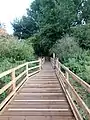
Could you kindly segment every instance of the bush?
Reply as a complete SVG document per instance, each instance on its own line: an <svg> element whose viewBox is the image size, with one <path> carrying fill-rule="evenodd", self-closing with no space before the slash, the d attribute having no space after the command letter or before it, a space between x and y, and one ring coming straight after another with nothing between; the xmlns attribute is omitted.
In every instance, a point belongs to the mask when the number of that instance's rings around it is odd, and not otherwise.
<svg viewBox="0 0 90 120"><path fill-rule="evenodd" d="M19 41L16 39L8 39L4 38L2 39L1 37L0 42L0 59L1 61L6 58L9 58L10 63L11 62L20 61L24 60L29 61L32 59L33 59L33 53L34 53L33 49L31 45L26 44L24 40L23 41Z"/></svg>
<svg viewBox="0 0 90 120"><path fill-rule="evenodd" d="M32 45L33 44L28 44L26 41L26 40L19 41L19 40L13 37L9 36L3 36L1 37L0 35L0 73L5 71L18 65L23 63L27 61L30 61L35 59L34 55L34 51ZM11 78L10 80L10 74L8 77L8 75L0 79L0 88L1 88L6 84L9 82L10 82ZM7 96L7 92L5 91L4 93L0 95L0 102L2 102L5 98Z"/></svg>
<svg viewBox="0 0 90 120"><path fill-rule="evenodd" d="M72 34L72 35L76 37L76 40L82 48L89 49L90 49L90 24L86 24L88 25L82 25L71 28Z"/></svg>
<svg viewBox="0 0 90 120"><path fill-rule="evenodd" d="M5 71L18 65L27 62L25 61L30 61L35 59L34 55L34 51L32 46L31 44L27 44L26 41L22 40L23 41L20 41L17 39L13 37L9 36L2 36L4 37L0 37L0 73ZM0 80L0 86L4 83L10 82L9 81L7 78L6 81Z"/></svg>
<svg viewBox="0 0 90 120"><path fill-rule="evenodd" d="M53 53L53 52L56 53L57 57L59 58L61 62L65 63L69 61L70 58L75 58L75 59L79 57L82 52L82 48L81 50L79 46L77 43L77 41L76 43L73 37L65 36L65 37L57 41L55 45L51 48L50 52Z"/></svg>
<svg viewBox="0 0 90 120"><path fill-rule="evenodd" d="M55 52L60 61L72 71L84 80L90 84L90 74L89 76L90 70L90 50L86 51L87 50L82 50L82 48L80 48L78 44L75 40L75 38L67 36L66 36L60 40L58 40L51 50L50 50L52 54L54 51L54 54Z"/></svg>

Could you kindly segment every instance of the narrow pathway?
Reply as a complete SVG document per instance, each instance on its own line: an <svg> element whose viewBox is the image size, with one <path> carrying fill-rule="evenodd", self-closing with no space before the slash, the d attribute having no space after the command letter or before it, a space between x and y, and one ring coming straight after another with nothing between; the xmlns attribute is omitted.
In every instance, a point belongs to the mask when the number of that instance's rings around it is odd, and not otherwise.
<svg viewBox="0 0 90 120"><path fill-rule="evenodd" d="M12 100L6 107L2 113L0 117L0 120L75 120L75 119L69 105L67 101L64 93L52 67L50 63L48 62L44 64L43 68L40 73L37 74L28 79L21 89L18 92Z"/></svg>

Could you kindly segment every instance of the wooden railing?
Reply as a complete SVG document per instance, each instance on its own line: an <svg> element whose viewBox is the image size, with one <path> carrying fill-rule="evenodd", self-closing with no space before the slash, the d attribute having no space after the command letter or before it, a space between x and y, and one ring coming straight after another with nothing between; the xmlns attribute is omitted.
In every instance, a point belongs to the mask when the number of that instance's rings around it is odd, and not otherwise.
<svg viewBox="0 0 90 120"><path fill-rule="evenodd" d="M69 103L74 114L76 118L76 120L83 120L82 114L81 116L79 112L79 111L76 106L76 104L79 108L79 109L83 110L85 115L87 116L88 120L90 120L90 110L82 99L76 91L70 82L69 78L70 79L72 78L73 81L75 81L85 88L85 91L86 89L87 93L90 93L90 85L88 84L79 77L76 75L66 67L62 64L59 62L58 58L54 58L56 57L52 58L51 57L51 62L53 67L55 68L56 74L65 93Z"/></svg>
<svg viewBox="0 0 90 120"><path fill-rule="evenodd" d="M6 75L10 75L10 79L11 79L9 83L4 86L0 89L0 96L6 91L8 90L8 94L6 98L1 102L0 107L0 111L4 106L16 92L20 87L28 78L29 77L34 74L40 71L42 66L43 63L44 65L45 59L45 58L40 59L42 58L38 59L40 60L35 61L27 62L23 64L11 69L0 74L0 79L3 79L1 78L8 76ZM18 70L22 68L24 68L23 72L20 73L16 76L17 69ZM34 65L33 66L33 67L30 66Z"/></svg>

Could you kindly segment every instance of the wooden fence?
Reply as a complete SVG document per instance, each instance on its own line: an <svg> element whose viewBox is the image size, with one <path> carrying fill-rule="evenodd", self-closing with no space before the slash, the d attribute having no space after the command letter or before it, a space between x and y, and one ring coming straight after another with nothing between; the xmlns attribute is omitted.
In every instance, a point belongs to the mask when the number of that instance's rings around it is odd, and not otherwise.
<svg viewBox="0 0 90 120"><path fill-rule="evenodd" d="M76 118L76 120L83 120L83 118L80 114L78 109L77 109L76 105L81 109L83 110L85 115L87 116L88 120L90 120L90 110L82 99L76 91L70 82L70 80L68 79L73 78L71 79L75 81L85 88L85 89L89 94L90 92L90 85L84 81L79 77L76 75L66 67L62 64L61 64L58 59L57 57L56 59L54 54L54 58L51 58L51 62L53 67L55 68L56 74L60 82L65 93L69 103ZM63 68L63 72L62 70Z"/></svg>
<svg viewBox="0 0 90 120"><path fill-rule="evenodd" d="M11 79L11 81L7 84L3 86L0 90L0 95L2 95L6 90L11 91L7 93L9 93L5 99L1 102L0 107L0 111L10 99L16 92L20 87L28 78L29 77L34 74L40 71L43 63L45 62L45 59L43 58L41 59L40 59L36 61L27 62L23 64L11 69L0 74L0 79L8 75L10 75ZM24 71L20 73L18 73L20 74L16 76L16 71L24 67ZM21 79L18 83L17 81L21 78ZM34 65L33 66L33 67L30 66Z"/></svg>

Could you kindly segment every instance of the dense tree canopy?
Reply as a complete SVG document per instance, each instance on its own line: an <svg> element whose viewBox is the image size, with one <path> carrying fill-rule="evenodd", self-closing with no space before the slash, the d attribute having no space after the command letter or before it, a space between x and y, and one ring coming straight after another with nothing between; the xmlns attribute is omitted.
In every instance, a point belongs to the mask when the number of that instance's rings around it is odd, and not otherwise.
<svg viewBox="0 0 90 120"><path fill-rule="evenodd" d="M14 35L18 36L18 38L27 38L33 36L34 39L32 40L34 48L35 48L35 52L39 55L47 55L49 52L49 50L58 39L62 38L63 35L67 33L70 34L71 28L73 26L78 25L76 24L81 24L82 22L86 23L89 21L90 17L90 7L89 0L34 0L31 5L30 8L27 9L27 16L23 16L21 20L15 20L12 25L13 25L14 29ZM36 39L38 38L39 40Z"/></svg>

